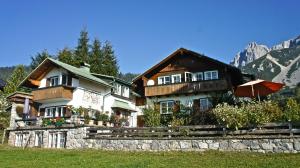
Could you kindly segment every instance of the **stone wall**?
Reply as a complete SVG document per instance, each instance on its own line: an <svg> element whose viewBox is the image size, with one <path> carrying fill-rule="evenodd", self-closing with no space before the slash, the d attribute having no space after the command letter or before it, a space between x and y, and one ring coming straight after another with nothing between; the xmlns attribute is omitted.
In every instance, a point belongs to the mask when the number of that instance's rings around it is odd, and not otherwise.
<svg viewBox="0 0 300 168"><path fill-rule="evenodd" d="M86 133L86 127L79 127L75 128L66 128L23 130L22 131L32 135L28 145L30 147L34 147L34 135L36 131L43 131L44 133L43 137L44 143L42 147L47 148L48 146L48 136L49 132L58 131L67 131L67 136L66 149L85 149L89 148L93 149L114 150L139 151L202 151L209 150L232 151L246 151L261 152L265 153L269 152L276 153L296 153L300 152L300 137L279 137L261 138L257 137L253 138L234 138L236 139L225 137L211 138L207 138L191 140L129 140L89 139L85 139ZM15 138L15 134L21 130L10 130L9 144L13 146Z"/></svg>

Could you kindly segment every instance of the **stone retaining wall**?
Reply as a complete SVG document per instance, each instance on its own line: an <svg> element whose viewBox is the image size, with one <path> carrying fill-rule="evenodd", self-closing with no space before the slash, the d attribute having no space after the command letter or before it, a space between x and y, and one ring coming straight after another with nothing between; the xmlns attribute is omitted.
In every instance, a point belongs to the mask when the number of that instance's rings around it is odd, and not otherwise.
<svg viewBox="0 0 300 168"><path fill-rule="evenodd" d="M233 139L224 137L212 138L208 138L192 140L125 140L91 139L85 139L86 133L86 127L77 127L79 128L44 129L24 130L20 131L12 130L10 132L9 140L9 144L13 146L14 145L15 135L18 132L26 132L32 135L30 141L29 139L28 147L34 147L34 135L36 131L43 131L44 133L43 138L44 142L42 147L47 148L48 146L48 136L49 132L58 131L67 131L66 149L86 149L90 148L92 149L115 150L138 151L201 151L210 150L233 151L246 151L261 152L265 153L269 152L278 153L296 153L300 152L300 137L286 137L282 138L278 137L266 138L237 138Z"/></svg>

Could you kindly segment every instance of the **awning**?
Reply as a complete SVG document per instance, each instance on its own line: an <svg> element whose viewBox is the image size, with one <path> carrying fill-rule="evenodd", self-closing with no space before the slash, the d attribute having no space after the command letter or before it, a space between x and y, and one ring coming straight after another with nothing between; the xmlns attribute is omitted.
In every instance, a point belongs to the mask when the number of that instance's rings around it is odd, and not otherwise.
<svg viewBox="0 0 300 168"><path fill-rule="evenodd" d="M129 111L137 111L135 109L131 108L127 102L124 102L119 100L115 100L111 108L114 109L119 109Z"/></svg>

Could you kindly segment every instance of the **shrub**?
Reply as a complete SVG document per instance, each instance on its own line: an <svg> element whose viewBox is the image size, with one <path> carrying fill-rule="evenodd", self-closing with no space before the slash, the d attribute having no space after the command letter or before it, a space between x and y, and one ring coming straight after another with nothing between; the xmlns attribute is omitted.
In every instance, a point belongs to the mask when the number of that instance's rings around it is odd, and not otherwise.
<svg viewBox="0 0 300 168"><path fill-rule="evenodd" d="M226 127L231 128L237 129L243 127L255 126L261 124L269 122L278 121L282 118L282 112L277 103L269 101L264 101L262 102L257 102L243 103L242 102L240 106L232 106L225 103L217 105L213 110L213 114L214 114L219 124L225 125Z"/></svg>
<svg viewBox="0 0 300 168"><path fill-rule="evenodd" d="M244 126L246 122L247 123L248 123L246 115L246 113L242 111L244 110L236 106L232 106L227 104L228 103L224 103L222 104L218 104L212 111L216 117L217 120L219 124L225 125L228 128L232 128L237 129Z"/></svg>
<svg viewBox="0 0 300 168"><path fill-rule="evenodd" d="M298 104L296 100L291 98L289 98L286 104L286 106L284 112L284 119L288 121L299 121L300 119L300 104Z"/></svg>
<svg viewBox="0 0 300 168"><path fill-rule="evenodd" d="M152 127L160 126L160 122L161 118L160 112L152 108L147 108L143 109L144 116L145 126Z"/></svg>

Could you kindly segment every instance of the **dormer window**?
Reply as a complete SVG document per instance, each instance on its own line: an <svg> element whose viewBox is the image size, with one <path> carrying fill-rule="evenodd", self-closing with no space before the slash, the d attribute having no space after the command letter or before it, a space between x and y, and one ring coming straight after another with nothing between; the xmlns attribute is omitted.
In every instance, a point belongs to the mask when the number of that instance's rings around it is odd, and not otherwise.
<svg viewBox="0 0 300 168"><path fill-rule="evenodd" d="M59 77L57 76L53 76L55 77L50 77L49 79L50 83L50 86L55 86L59 85Z"/></svg>
<svg viewBox="0 0 300 168"><path fill-rule="evenodd" d="M68 76L64 74L62 76L62 85L68 85Z"/></svg>

